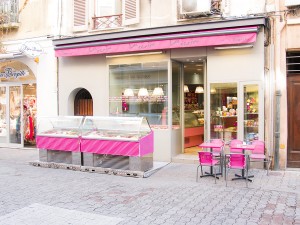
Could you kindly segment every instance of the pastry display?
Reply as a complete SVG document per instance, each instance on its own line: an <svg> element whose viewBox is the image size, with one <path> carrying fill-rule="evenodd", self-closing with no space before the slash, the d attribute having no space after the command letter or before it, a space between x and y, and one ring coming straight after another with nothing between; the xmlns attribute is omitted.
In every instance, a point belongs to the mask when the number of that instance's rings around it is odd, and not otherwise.
<svg viewBox="0 0 300 225"><path fill-rule="evenodd" d="M93 131L87 132L82 135L84 138L91 139L110 139L108 140L119 139L123 140L125 139L130 140L134 140L135 141L139 139L140 137L141 136L136 133L130 133L114 131L106 131L96 130L98 131Z"/></svg>
<svg viewBox="0 0 300 225"><path fill-rule="evenodd" d="M64 136L69 137L74 137L74 136L78 137L80 133L78 130L73 130L57 129L51 129L53 130L48 130L40 133L39 135L46 136L55 136L59 137L61 136L66 137Z"/></svg>

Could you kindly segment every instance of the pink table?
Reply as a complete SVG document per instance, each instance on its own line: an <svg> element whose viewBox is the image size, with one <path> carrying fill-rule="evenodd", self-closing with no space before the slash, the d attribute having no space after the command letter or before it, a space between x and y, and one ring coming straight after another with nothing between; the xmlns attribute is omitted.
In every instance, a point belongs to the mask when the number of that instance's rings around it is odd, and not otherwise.
<svg viewBox="0 0 300 225"><path fill-rule="evenodd" d="M245 154L245 150L248 150L253 151L255 147L254 145L240 144L238 144L234 146L231 146L236 149L240 149L243 150L243 154ZM245 171L243 168L242 173L242 175L235 174L236 178L231 179L233 180L242 179L246 179L245 175ZM248 176L248 181L252 182L252 180L250 179L249 178L252 178L255 176L253 175L249 176Z"/></svg>
<svg viewBox="0 0 300 225"><path fill-rule="evenodd" d="M215 143L211 142L203 142L203 143L199 145L199 147L204 148L210 148L210 152L212 152L212 148L219 148L223 147L224 143L220 142L219 144L219 142ZM214 178L215 174L213 174L213 169L211 166L210 171L210 173L205 172L205 175L200 176L202 177L209 176L213 176ZM222 175L222 173L218 173L215 175ZM219 179L219 177L216 178Z"/></svg>

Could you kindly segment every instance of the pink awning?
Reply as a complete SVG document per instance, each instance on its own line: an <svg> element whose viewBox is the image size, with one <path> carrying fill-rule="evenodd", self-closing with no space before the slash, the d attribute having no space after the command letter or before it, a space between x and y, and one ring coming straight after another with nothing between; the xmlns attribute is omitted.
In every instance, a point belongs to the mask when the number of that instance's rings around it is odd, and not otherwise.
<svg viewBox="0 0 300 225"><path fill-rule="evenodd" d="M161 38L162 40L139 41L138 42L139 38L129 39L124 39L125 43L111 44L107 44L101 45L101 42L96 44L94 46L71 48L56 49L55 52L56 57L77 56L89 55L106 54L122 53L139 52L157 50L171 49L180 48L201 47L208 46L216 46L237 45L254 43L256 41L257 33L257 27L247 27L247 29L243 28L223 29L206 31L185 33L179 33L170 35L152 36L156 38Z"/></svg>

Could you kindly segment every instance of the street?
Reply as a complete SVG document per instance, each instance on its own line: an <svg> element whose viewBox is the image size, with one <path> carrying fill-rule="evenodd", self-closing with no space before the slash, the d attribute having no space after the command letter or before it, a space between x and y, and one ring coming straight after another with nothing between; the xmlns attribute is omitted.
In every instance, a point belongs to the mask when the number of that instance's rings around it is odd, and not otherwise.
<svg viewBox="0 0 300 225"><path fill-rule="evenodd" d="M29 165L29 161L38 160L38 151L34 149L27 150L0 148L0 225L7 225L17 224L28 225L54 224L91 225L113 224L124 225L162 224L166 225L171 224L206 224L234 224L238 225L247 224L300 224L300 171L271 171L268 177L265 170L251 169L249 174L254 174L254 182L249 184L249 188L246 188L245 181L240 180L234 181L229 180L226 188L223 177L214 184L214 177L201 178L196 183L196 164L188 164L170 163L147 178L136 178L68 170L36 167ZM231 179L236 171L230 171Z"/></svg>

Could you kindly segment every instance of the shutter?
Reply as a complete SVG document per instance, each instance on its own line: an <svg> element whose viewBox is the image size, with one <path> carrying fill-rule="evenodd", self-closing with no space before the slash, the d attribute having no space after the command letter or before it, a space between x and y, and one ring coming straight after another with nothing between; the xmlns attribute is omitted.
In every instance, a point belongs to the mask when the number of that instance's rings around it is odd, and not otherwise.
<svg viewBox="0 0 300 225"><path fill-rule="evenodd" d="M73 20L74 18L73 29L75 31L82 31L87 30L87 1L85 0L74 0L74 9Z"/></svg>
<svg viewBox="0 0 300 225"><path fill-rule="evenodd" d="M140 11L140 0L123 0L122 8L123 14L123 25L130 25L139 23Z"/></svg>

